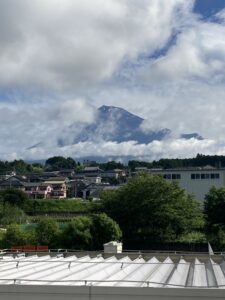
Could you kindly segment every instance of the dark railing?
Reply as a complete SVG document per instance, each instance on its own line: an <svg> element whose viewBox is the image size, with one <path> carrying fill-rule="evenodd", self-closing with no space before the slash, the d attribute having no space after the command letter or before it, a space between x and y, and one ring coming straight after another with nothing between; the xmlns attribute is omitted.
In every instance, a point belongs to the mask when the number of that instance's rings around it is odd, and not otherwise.
<svg viewBox="0 0 225 300"><path fill-rule="evenodd" d="M131 239L130 240L126 239L127 240L123 240L123 248L127 250L137 250L135 251L142 250L149 250L149 249L157 251L163 250L164 251L175 251L194 252L207 252L208 250L208 244L206 243L197 243L189 242L191 243L177 242L156 242L151 240L147 240Z"/></svg>

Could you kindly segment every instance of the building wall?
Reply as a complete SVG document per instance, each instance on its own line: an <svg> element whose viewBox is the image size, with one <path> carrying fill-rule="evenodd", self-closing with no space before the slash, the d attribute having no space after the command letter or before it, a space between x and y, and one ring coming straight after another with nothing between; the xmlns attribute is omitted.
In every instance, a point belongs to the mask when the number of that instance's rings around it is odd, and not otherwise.
<svg viewBox="0 0 225 300"><path fill-rule="evenodd" d="M175 288L151 288L145 287L141 288L127 287L107 287L79 286L74 287L70 286L43 286L9 285L0 285L0 300L16 300L20 299L27 300L99 300L162 300L160 299L169 300L198 300L202 299L207 300L225 299L225 289L209 289L187 288L183 289Z"/></svg>
<svg viewBox="0 0 225 300"><path fill-rule="evenodd" d="M225 169L209 169L205 170L203 169L181 170L177 170L150 170L150 173L154 175L159 175L163 176L166 180L171 182L176 181L180 187L184 189L189 193L195 195L196 199L202 202L204 201L205 194L209 191L212 186L219 187L225 187ZM211 175L214 174L214 176Z"/></svg>

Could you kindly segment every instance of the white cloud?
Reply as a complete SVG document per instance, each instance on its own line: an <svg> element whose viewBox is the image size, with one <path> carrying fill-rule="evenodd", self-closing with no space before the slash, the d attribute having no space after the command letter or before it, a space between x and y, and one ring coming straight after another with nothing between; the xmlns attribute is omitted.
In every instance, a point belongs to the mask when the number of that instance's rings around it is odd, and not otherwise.
<svg viewBox="0 0 225 300"><path fill-rule="evenodd" d="M225 31L225 27L219 24L207 23L201 23L185 31L178 36L176 43L168 52L165 56L155 61L152 61L149 66L149 70L145 75L147 81L167 80L176 80L180 78L192 78L206 80L210 80L214 83L224 81L225 77L225 43L224 39Z"/></svg>
<svg viewBox="0 0 225 300"><path fill-rule="evenodd" d="M92 142L86 142L58 148L54 147L39 147L27 150L23 154L26 159L42 159L48 157L50 152L53 155L62 155L66 157L70 156L77 158L88 156L114 157L135 156L140 159L151 161L155 159L166 158L176 158L193 157L200 153L204 153L208 155L225 155L225 142L218 142L214 140L203 140L201 141L194 139L187 140L183 139L169 139L171 140L159 141L155 141L146 145L142 144L136 144L136 142L132 141L120 143L112 142L104 142L100 144ZM16 155L14 153L14 157L20 157L21 152Z"/></svg>
<svg viewBox="0 0 225 300"><path fill-rule="evenodd" d="M224 141L225 57L225 33L224 10L217 14L220 24L207 21L192 13L193 0L95 0L73 0L2 0L0 4L0 98L5 100L0 106L0 135L1 149L0 158L43 158L57 153L73 155L109 154L114 155L125 154L152 157L169 156L187 156L198 153L224 153ZM103 104L119 106L147 119L143 125L145 130L164 128L170 128L173 132L172 138L162 142L154 142L148 145L137 145L133 142L117 144L100 142L93 144L82 143L72 146L57 148L57 141L61 137L69 144L73 143L74 137L80 132L80 122L89 123L95 119L95 107ZM204 141L184 141L176 138L182 133L197 132L207 139ZM25 151L24 149L40 142L42 147ZM114 132L112 126L108 131Z"/></svg>
<svg viewBox="0 0 225 300"><path fill-rule="evenodd" d="M221 22L221 21L225 23L225 9L223 9L217 13L215 17L216 18Z"/></svg>
<svg viewBox="0 0 225 300"><path fill-rule="evenodd" d="M40 143L43 148L48 147L58 147L58 139L63 137L69 141L69 138L71 143L79 132L79 126L73 128L75 129L69 131L70 137L66 136L66 129L72 124L77 124L82 123L87 125L95 120L95 109L87 103L85 99L75 99L60 103L53 103L35 107L26 103L20 103L12 105L13 104L7 106L3 105L0 106L0 138L1 148L0 157L6 156L11 157L11 153L19 153L23 156L25 149Z"/></svg>
<svg viewBox="0 0 225 300"><path fill-rule="evenodd" d="M5 87L11 86L34 87L49 90L54 89L58 90L63 89L86 88L93 84L109 79L125 60L134 59L143 53L152 53L157 49L163 47L170 37L173 30L188 12L193 1L181 0L171 0L167 1L161 0L144 1L140 2L127 0L96 0L94 4L91 0L78 1L60 0L56 1L50 0L20 0L16 1L4 0L1 3L1 23L0 34L2 38L0 50L0 62L1 66L0 81L0 86Z"/></svg>
<svg viewBox="0 0 225 300"><path fill-rule="evenodd" d="M88 124L94 122L95 118L96 109L88 104L86 100L84 99L76 99L74 100L69 100L65 101L59 105L60 106L55 109L58 111L58 120L61 124L62 125L69 125L71 124L80 122Z"/></svg>

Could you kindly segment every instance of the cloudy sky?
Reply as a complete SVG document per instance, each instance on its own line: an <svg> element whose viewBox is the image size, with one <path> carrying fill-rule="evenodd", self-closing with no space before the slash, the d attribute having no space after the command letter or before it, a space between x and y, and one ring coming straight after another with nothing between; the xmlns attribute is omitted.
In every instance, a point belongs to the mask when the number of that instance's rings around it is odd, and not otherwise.
<svg viewBox="0 0 225 300"><path fill-rule="evenodd" d="M141 158L152 159L163 157L191 157L198 153L209 154L225 154L225 0L118 0L0 0L0 159L44 159L53 155L60 155L76 157L91 155L136 155ZM175 136L160 142L153 142L147 145L138 145L133 141L120 144L108 142L99 144L89 143L81 143L59 148L55 143L69 125L81 122L90 123L95 119L96 108L104 104L122 107L146 119L145 130L159 128L170 128ZM205 139L201 141L193 139L187 141L177 138L180 133L199 132ZM37 144L35 148L29 148Z"/></svg>

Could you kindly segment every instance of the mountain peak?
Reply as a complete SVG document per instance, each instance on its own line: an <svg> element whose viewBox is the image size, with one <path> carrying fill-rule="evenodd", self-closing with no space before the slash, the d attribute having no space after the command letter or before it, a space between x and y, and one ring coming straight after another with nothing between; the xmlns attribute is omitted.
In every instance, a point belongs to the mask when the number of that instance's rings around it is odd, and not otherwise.
<svg viewBox="0 0 225 300"><path fill-rule="evenodd" d="M103 105L97 109L100 111L109 111L113 109L118 109L118 107L112 106Z"/></svg>
<svg viewBox="0 0 225 300"><path fill-rule="evenodd" d="M97 109L96 117L95 121L88 125L84 124L79 124L79 131L77 123L75 123L68 128L65 129L66 135L59 138L57 142L59 147L68 145L68 136L72 136L69 142L71 144L75 144L88 141L97 143L108 142L108 141L112 142L121 143L129 141L134 141L140 144L147 144L152 142L156 140L160 141L170 136L171 132L170 129L166 128L155 130L143 131L142 126L144 119L120 107L103 105ZM181 134L181 138L188 139L192 138L199 139L204 139L197 133ZM37 144L33 146L35 148L40 146L42 144Z"/></svg>
<svg viewBox="0 0 225 300"><path fill-rule="evenodd" d="M134 121L135 120L136 125L139 126L144 120L144 119L138 116L133 114L126 110L120 107L112 106L108 106L104 105L98 108L99 115L103 117L116 116L121 119L129 119Z"/></svg>

